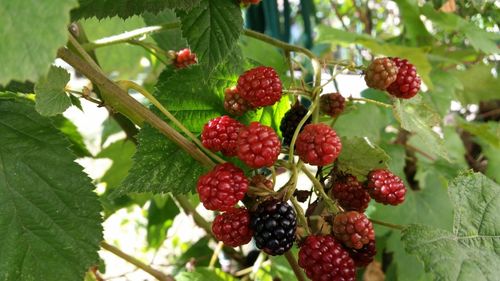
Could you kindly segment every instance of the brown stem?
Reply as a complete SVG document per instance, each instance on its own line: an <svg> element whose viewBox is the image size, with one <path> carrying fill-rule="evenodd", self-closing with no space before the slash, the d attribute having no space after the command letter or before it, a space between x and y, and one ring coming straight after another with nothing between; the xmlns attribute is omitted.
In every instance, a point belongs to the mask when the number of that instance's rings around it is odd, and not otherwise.
<svg viewBox="0 0 500 281"><path fill-rule="evenodd" d="M291 251L289 251L284 254L284 255L290 265L296 276L298 280L299 281L305 281L307 280L302 270L299 266L296 260Z"/></svg>
<svg viewBox="0 0 500 281"><path fill-rule="evenodd" d="M99 244L102 248L112 253L148 273L160 281L176 281L173 277L153 268L137 259L136 258L125 253L118 248L103 241Z"/></svg>
<svg viewBox="0 0 500 281"><path fill-rule="evenodd" d="M138 132L138 130L135 125L127 118L123 115L117 112L114 112L108 108L106 108L111 118L115 120L125 133L128 139L137 144L136 136ZM84 29L82 25L78 23L72 23L69 29L71 33L75 38L77 42L81 44L85 44L89 42L88 38ZM93 50L86 51L94 61L99 65L96 54ZM99 98L101 98L100 90L97 86L94 91Z"/></svg>
<svg viewBox="0 0 500 281"><path fill-rule="evenodd" d="M105 94L112 100L107 104L116 109L126 109L128 113L133 115L133 119L139 118L157 129L161 132L168 138L192 156L192 157L208 167L213 167L214 162L198 149L194 144L188 141L179 133L164 121L149 110L133 98L126 92L116 84L110 80L100 71L94 68L81 58L65 48L58 49L58 56L84 75L90 80L103 90L103 94Z"/></svg>
<svg viewBox="0 0 500 281"><path fill-rule="evenodd" d="M376 220L372 219L370 219L371 222L375 224L381 225L386 227L398 230L404 230L405 228L405 226L401 225L393 224Z"/></svg>

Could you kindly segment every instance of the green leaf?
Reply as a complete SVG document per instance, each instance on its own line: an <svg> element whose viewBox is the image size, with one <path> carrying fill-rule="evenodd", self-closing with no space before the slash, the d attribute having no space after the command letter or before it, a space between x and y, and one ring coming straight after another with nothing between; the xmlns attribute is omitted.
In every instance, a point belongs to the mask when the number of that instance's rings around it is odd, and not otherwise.
<svg viewBox="0 0 500 281"><path fill-rule="evenodd" d="M458 126L468 132L480 138L485 142L495 147L496 148L500 148L500 127L498 122L491 121L486 123L472 122L467 122L464 120L459 120Z"/></svg>
<svg viewBox="0 0 500 281"><path fill-rule="evenodd" d="M180 28L171 29L156 33L152 34L153 39L155 40L159 47L165 50L179 50L187 47L187 42L182 36L182 32ZM147 13L143 15L143 19L147 25L156 25L169 23L178 21L178 18L173 10L166 9L156 15L151 13Z"/></svg>
<svg viewBox="0 0 500 281"><path fill-rule="evenodd" d="M52 65L46 77L43 78L38 81L35 86L36 100L36 109L42 116L51 116L63 113L68 108L71 106L71 101L65 90L66 85L70 79L70 75L65 69L53 66Z"/></svg>
<svg viewBox="0 0 500 281"><path fill-rule="evenodd" d="M500 49L497 46L495 40L499 40L500 36L497 34L488 32L478 27L473 23L464 19L453 13L438 12L433 8L431 4L426 4L421 9L422 14L426 16L430 20L439 27L448 32L459 33L464 33L469 43L476 49L488 54L493 54L498 53Z"/></svg>
<svg viewBox="0 0 500 281"><path fill-rule="evenodd" d="M208 280L213 281L233 281L238 280L230 275L217 268L213 269L206 268L202 267L198 267L192 272L183 272L175 276L176 281L204 281Z"/></svg>
<svg viewBox="0 0 500 281"><path fill-rule="evenodd" d="M498 97L498 89L500 89L500 78L493 76L492 71L493 66L481 64L477 64L464 71L460 71L458 70L450 72L461 85L461 90L457 92L457 97L462 104L476 104L482 101L497 99Z"/></svg>
<svg viewBox="0 0 500 281"><path fill-rule="evenodd" d="M201 267L208 266L212 255L214 251L208 246L209 238L203 237L193 244L180 256L175 258L173 262L174 266L173 273L175 275L180 272L185 270L187 264L194 258L197 266Z"/></svg>
<svg viewBox="0 0 500 281"><path fill-rule="evenodd" d="M412 0L396 0L395 2L397 3L401 14L401 20L405 28L404 36L410 39L413 44L418 43L418 45L430 45L432 42L432 36L427 30L425 26L420 18L420 12L418 4L418 1Z"/></svg>
<svg viewBox="0 0 500 281"><path fill-rule="evenodd" d="M443 140L437 133L433 131L432 127L440 124L441 118L430 106L422 101L421 97L415 97L415 98L408 100L395 99L393 106L394 117L400 122L402 128L415 134L412 137L413 141L422 145L425 145L428 151L432 154L438 155L448 160L448 156L444 146Z"/></svg>
<svg viewBox="0 0 500 281"><path fill-rule="evenodd" d="M168 230L172 225L173 221L177 214L179 214L179 209L173 199L169 196L158 196L150 201L150 205L148 211L147 238L148 243L149 247L158 249L163 243L166 237Z"/></svg>
<svg viewBox="0 0 500 281"><path fill-rule="evenodd" d="M127 44L117 44L100 48L95 50L96 57L102 69L107 73L113 75L113 79L125 79L130 80L137 79L138 74L147 70L141 64L141 59L150 57L149 53L139 46ZM94 18L81 21L83 27L88 35L90 42L113 35L123 33L127 31L139 28L144 27L145 23L141 17L135 16L125 20L118 17L108 18L102 20L98 20Z"/></svg>
<svg viewBox="0 0 500 281"><path fill-rule="evenodd" d="M321 25L318 28L319 35L318 42L339 43L357 43L371 50L373 53L388 56L405 58L417 68L418 73L427 86L432 89L434 84L430 78L430 74L432 67L428 59L429 48L418 48L392 44L365 34L358 34L337 29Z"/></svg>
<svg viewBox="0 0 500 281"><path fill-rule="evenodd" d="M106 189L100 196L101 203L104 209L105 217L108 217L116 211L133 203L138 203L128 196L124 195L119 197L113 197L112 194L120 185L127 176L132 164L132 158L136 150L135 144L130 141L124 140L120 140L111 144L99 152L96 158L106 158L112 161L112 164L103 176L98 181L106 184Z"/></svg>
<svg viewBox="0 0 500 281"><path fill-rule="evenodd" d="M187 10L199 4L200 0L184 0L180 1L176 0L79 0L79 7L71 12L71 16L75 19L95 17L99 19L110 17L118 16L124 19L135 15L139 15L147 12L156 13L168 8L173 9L185 9Z"/></svg>
<svg viewBox="0 0 500 281"><path fill-rule="evenodd" d="M334 126L335 131L341 136L350 137L366 137L374 142L379 142L382 133L384 129L390 121L386 112L391 112L376 105L372 104L360 104L358 103L353 106L353 110L344 113L339 117Z"/></svg>
<svg viewBox="0 0 500 281"><path fill-rule="evenodd" d="M50 66L56 57L57 49L65 45L67 38L67 26L70 22L69 11L73 8L77 6L77 0L71 0L66 1L52 0L36 1L27 3L22 1L0 0L0 37L3 41L0 45L0 59L2 66L0 69L0 85L5 85L12 79L23 81L27 80L36 81L48 72Z"/></svg>
<svg viewBox="0 0 500 281"><path fill-rule="evenodd" d="M272 67L276 70L279 75L285 75L288 70L287 62L284 55L275 47L257 39L251 37L245 36L240 36L239 46L241 47L244 57L255 63L261 65Z"/></svg>
<svg viewBox="0 0 500 281"><path fill-rule="evenodd" d="M136 150L135 144L133 142L126 140L120 140L111 144L96 155L96 158L107 158L112 160L112 164L106 172L99 180L102 182L106 183L107 187L113 189L118 187L126 177L132 165L132 157Z"/></svg>
<svg viewBox="0 0 500 281"><path fill-rule="evenodd" d="M241 32L243 25L242 14L239 4L235 1L207 0L201 0L200 5L187 12L181 11L177 13L181 19L181 25L183 37L187 39L192 51L197 55L200 63L208 67L209 70L214 69L232 50Z"/></svg>
<svg viewBox="0 0 500 281"><path fill-rule="evenodd" d="M71 144L51 124L50 119L40 116L30 103L0 100L0 181L0 245L0 280L8 281L31 280L82 280L89 267L98 263L99 258L97 253L102 236L100 205L89 178L75 162L75 157L67 147Z"/></svg>
<svg viewBox="0 0 500 281"><path fill-rule="evenodd" d="M364 178L372 169L381 168L387 168L387 163L390 158L381 148L371 143L367 138L355 137L349 138L343 137L341 138L342 146L342 150L337 161L338 168L352 174L360 178Z"/></svg>
<svg viewBox="0 0 500 281"><path fill-rule="evenodd" d="M205 170L199 163L165 136L150 126L146 126L140 130L138 137L139 144L134 157L134 162L129 174L123 183L116 191L114 195L121 195L133 192L151 192L154 194L171 192L175 194L187 193L195 190L196 183L199 177Z"/></svg>
<svg viewBox="0 0 500 281"><path fill-rule="evenodd" d="M92 156L90 152L87 149L82 136L79 132L77 128L71 121L67 119L62 116L57 116L52 119L54 127L59 128L59 131L65 135L67 139L71 142L70 149L75 153L77 157L81 158L82 157L88 157Z"/></svg>
<svg viewBox="0 0 500 281"><path fill-rule="evenodd" d="M369 217L379 220L402 225L413 223L426 223L437 227L441 227L452 230L452 208L451 203L447 195L447 191L446 187L449 179L456 175L444 167L449 167L449 163L442 161L439 165L434 162L429 164L419 160L417 163L417 173L416 178L420 190L413 190L405 183L407 187L406 199L403 204L396 206L388 206L380 204L373 204L375 210ZM391 268L397 275L397 279L401 281L428 280L434 279L425 275L423 266L420 265L415 257L405 252L400 237L400 232L391 230L388 234L388 240L384 252L392 253L392 259ZM404 147L388 144L383 146L389 154L391 158L389 165L391 171L403 179L405 179L405 151ZM377 242L380 235L386 235L388 228L375 225L375 231L377 235Z"/></svg>
<svg viewBox="0 0 500 281"><path fill-rule="evenodd" d="M202 67L198 65L188 68L182 69L173 73L166 71L160 76L155 93L156 98L191 132L201 132L203 125L212 119L220 116L226 114L223 104L224 89L234 85L237 77L236 74L231 75L222 70L218 70L204 80L193 83L193 82L204 78L205 73Z"/></svg>
<svg viewBox="0 0 500 281"><path fill-rule="evenodd" d="M459 176L449 185L449 195L455 210L453 228L452 232L423 225L411 225L403 231L402 239L408 252L417 256L422 260L427 271L433 272L437 280L475 280L479 281L486 280L497 280L500 273L500 268L492 265L500 264L500 256L498 252L500 245L500 227L498 223L500 210L500 186L481 174L474 174L469 172Z"/></svg>

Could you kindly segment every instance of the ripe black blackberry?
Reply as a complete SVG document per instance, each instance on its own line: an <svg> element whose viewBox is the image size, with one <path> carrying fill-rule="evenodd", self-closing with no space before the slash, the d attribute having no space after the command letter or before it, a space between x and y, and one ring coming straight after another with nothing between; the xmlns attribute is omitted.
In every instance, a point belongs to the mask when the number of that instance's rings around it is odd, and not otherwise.
<svg viewBox="0 0 500 281"><path fill-rule="evenodd" d="M307 108L300 104L296 104L287 112L285 114L282 120L281 119L280 129L282 133L283 139L283 145L290 145L295 131L297 127L300 122L308 112ZM305 123L301 130L308 124L312 122L310 116Z"/></svg>
<svg viewBox="0 0 500 281"><path fill-rule="evenodd" d="M275 199L271 199L260 204L257 209L251 216L251 225L250 225L254 232L254 237L257 247L270 255L281 255L288 251L293 245L295 239L296 223L296 214L293 208L285 202L282 202Z"/></svg>

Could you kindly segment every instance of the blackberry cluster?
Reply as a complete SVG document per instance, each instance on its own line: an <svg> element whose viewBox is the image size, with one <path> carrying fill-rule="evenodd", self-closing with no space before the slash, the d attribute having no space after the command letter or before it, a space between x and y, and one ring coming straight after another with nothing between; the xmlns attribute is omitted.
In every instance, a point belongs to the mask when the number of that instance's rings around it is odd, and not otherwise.
<svg viewBox="0 0 500 281"><path fill-rule="evenodd" d="M290 145L295 131L299 124L301 120L305 117L308 112L307 108L300 104L295 104L290 110L286 112L280 123L280 129L282 133L283 139L283 145ZM311 117L309 117L300 131L302 131L305 126L306 125L311 123Z"/></svg>
<svg viewBox="0 0 500 281"><path fill-rule="evenodd" d="M352 175L344 175L333 184L331 192L333 196L338 202L344 210L354 210L360 212L364 212L368 206L371 198L367 191L365 191L362 184Z"/></svg>
<svg viewBox="0 0 500 281"><path fill-rule="evenodd" d="M252 168L259 168L272 166L278 158L281 148L281 143L278 136L272 128L261 124L257 122L252 122L248 127L241 129L238 137L237 148L237 157L241 160L248 166Z"/></svg>
<svg viewBox="0 0 500 281"><path fill-rule="evenodd" d="M197 190L200 200L207 209L212 210L224 211L232 209L235 204L244 197L245 194L248 189L248 181L241 169L230 163L224 163L216 166L208 173L200 177L197 184Z"/></svg>
<svg viewBox="0 0 500 281"><path fill-rule="evenodd" d="M332 117L337 117L344 111L345 105L345 99L341 94L337 93L329 93L331 94L327 94L321 95L320 100L320 109L322 113L328 115Z"/></svg>
<svg viewBox="0 0 500 281"><path fill-rule="evenodd" d="M230 114L236 116L240 116L251 109L251 107L246 100L243 99L239 94L237 88L227 88L225 91L224 106L225 110Z"/></svg>
<svg viewBox="0 0 500 281"><path fill-rule="evenodd" d="M387 90L390 94L399 98L409 99L416 95L420 89L421 81L420 77L418 75L415 67L405 59L395 58L391 58L398 68L397 78L392 84L388 86Z"/></svg>
<svg viewBox="0 0 500 281"><path fill-rule="evenodd" d="M282 83L276 71L270 67L260 66L247 71L239 77L237 84L237 88L240 96L248 102L252 107L256 108L264 106L269 106L279 101L282 95Z"/></svg>
<svg viewBox="0 0 500 281"><path fill-rule="evenodd" d="M340 213L335 216L333 224L333 230L335 237L344 243L347 247L356 249L360 249L371 241L375 239L375 236L372 223L364 214L354 211L349 211L344 213Z"/></svg>
<svg viewBox="0 0 500 281"><path fill-rule="evenodd" d="M356 276L355 265L353 260L339 242L329 235L324 236L312 235L307 237L300 249L298 263L305 271L307 276L313 281L337 280L348 281L354 281Z"/></svg>
<svg viewBox="0 0 500 281"><path fill-rule="evenodd" d="M189 65L196 64L197 62L197 58L196 54L192 53L190 49L186 48L175 53L175 57L174 62L175 67L179 69L188 67Z"/></svg>
<svg viewBox="0 0 500 281"><path fill-rule="evenodd" d="M387 205L399 205L404 201L405 197L406 189L402 180L398 177L387 170L381 169L377 169L370 172L366 184L366 188L373 199L378 202Z"/></svg>
<svg viewBox="0 0 500 281"><path fill-rule="evenodd" d="M295 146L295 150L300 159L307 163L312 165L323 166L333 163L340 153L342 146L340 139L334 130L327 125L322 123L310 124L304 127L304 129L298 136Z"/></svg>
<svg viewBox="0 0 500 281"><path fill-rule="evenodd" d="M239 133L239 131L245 126L239 122L225 115L211 120L206 124L205 124L201 135L202 141L203 146L214 152L221 151L224 155L229 156L236 156L237 141Z"/></svg>
<svg viewBox="0 0 500 281"><path fill-rule="evenodd" d="M222 214L217 215L212 225L212 230L216 238L221 241L226 245L233 247L236 247L247 244L251 240L253 232L250 228L250 214L246 208L233 208Z"/></svg>
<svg viewBox="0 0 500 281"><path fill-rule="evenodd" d="M367 86L375 89L384 90L396 80L398 72L398 68L394 62L389 58L383 57L385 58L377 58L370 64L365 73L365 79Z"/></svg>
<svg viewBox="0 0 500 281"><path fill-rule="evenodd" d="M257 247L270 255L281 255L288 251L293 245L295 239L296 223L296 214L293 208L289 204L273 199L262 202L258 207L256 211L251 215L251 227L254 232L254 237Z"/></svg>

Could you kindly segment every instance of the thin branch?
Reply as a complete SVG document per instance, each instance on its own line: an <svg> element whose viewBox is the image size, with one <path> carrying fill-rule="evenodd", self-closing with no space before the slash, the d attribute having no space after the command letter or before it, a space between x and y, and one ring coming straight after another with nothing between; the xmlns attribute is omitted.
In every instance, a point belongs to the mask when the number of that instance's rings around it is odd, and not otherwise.
<svg viewBox="0 0 500 281"><path fill-rule="evenodd" d="M100 39L90 43L84 44L83 47L86 51L102 47L124 43L129 43L128 41L135 38L165 30L178 28L181 24L178 22L172 22L174 23L169 23L161 25L155 26L150 26L134 30L120 34Z"/></svg>
<svg viewBox="0 0 500 281"><path fill-rule="evenodd" d="M299 266L296 260L291 251L287 251L284 255L290 265L296 276L298 280L299 281L307 281L306 276L305 278L303 270L299 267Z"/></svg>
<svg viewBox="0 0 500 281"><path fill-rule="evenodd" d="M386 227L398 230L404 230L405 228L405 226L401 225L393 224L376 220L374 219L370 219L371 222L375 224L381 225Z"/></svg>
<svg viewBox="0 0 500 281"><path fill-rule="evenodd" d="M300 224L303 226L307 235L310 235L311 232L307 223L307 220L304 214L303 210L295 197L291 197L290 200L292 203L296 211L296 214Z"/></svg>
<svg viewBox="0 0 500 281"><path fill-rule="evenodd" d="M106 77L100 70L93 67L87 62L73 53L69 50L65 48L58 49L58 56L84 75L103 90L104 99L108 101L108 105L140 124L144 121L157 129L189 154L196 160L210 168L214 165L213 161L206 155L197 148L194 144L190 142L183 136L164 121L153 113L143 105L130 96L128 93Z"/></svg>
<svg viewBox="0 0 500 281"><path fill-rule="evenodd" d="M313 186L319 193L322 198L328 206L330 210L334 213L338 213L340 211L333 200L328 196L324 190L323 186L307 168L306 166L302 165L301 169L311 181L313 184Z"/></svg>
<svg viewBox="0 0 500 281"><path fill-rule="evenodd" d="M208 268L213 269L220 253L224 245L225 244L221 241L219 241L214 251L210 260Z"/></svg>
<svg viewBox="0 0 500 281"><path fill-rule="evenodd" d="M176 281L172 276L164 274L163 272L159 271L144 263L134 257L127 254L122 251L118 248L103 241L100 244L102 248L112 253L148 273L160 281Z"/></svg>
<svg viewBox="0 0 500 281"><path fill-rule="evenodd" d="M385 103L376 101L371 99L363 98L359 98L349 97L349 100L354 101L361 101L374 104L380 106L388 108L391 108L392 106L392 105Z"/></svg>
<svg viewBox="0 0 500 281"><path fill-rule="evenodd" d="M203 146L200 140L190 131L172 114L148 91L144 88L133 81L122 80L116 82L118 85L126 90L133 89L141 94L147 99L158 109L176 126L186 135L206 154L220 163L225 163L225 161L217 155L212 152Z"/></svg>

